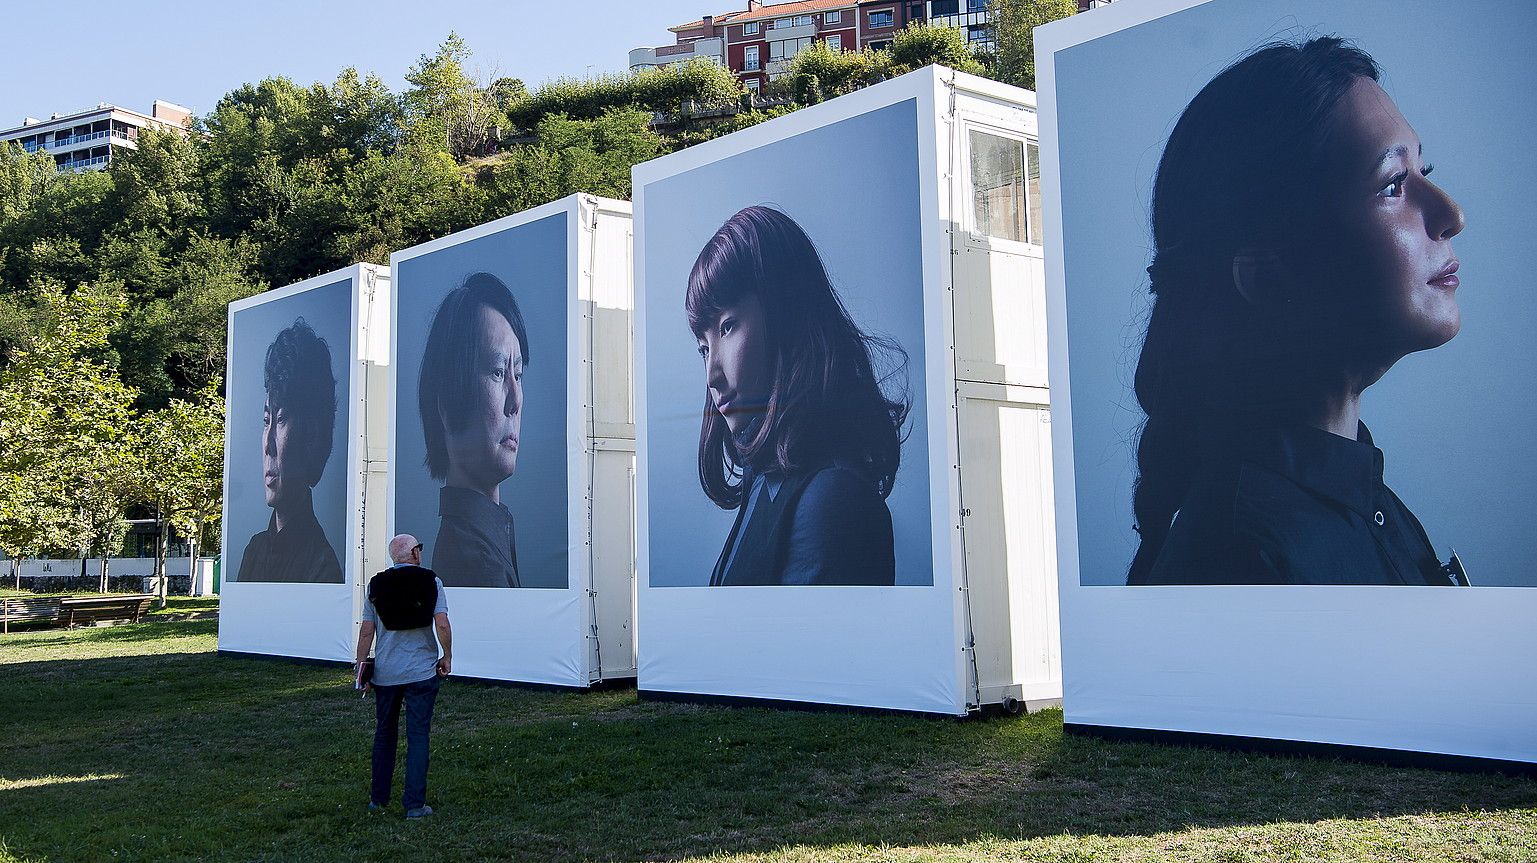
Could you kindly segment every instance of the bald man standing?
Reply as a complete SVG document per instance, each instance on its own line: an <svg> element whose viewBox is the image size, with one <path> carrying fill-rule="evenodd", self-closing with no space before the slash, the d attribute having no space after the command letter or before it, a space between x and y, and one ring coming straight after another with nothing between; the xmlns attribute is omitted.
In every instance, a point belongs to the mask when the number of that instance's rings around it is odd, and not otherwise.
<svg viewBox="0 0 1537 863"><path fill-rule="evenodd" d="M451 632L443 584L430 569L421 566L423 545L413 536L404 533L391 539L389 549L393 565L370 580L359 633L356 662L363 667L377 636L371 686L375 693L377 722L372 751L372 777L369 812L381 811L387 806L391 790L398 739L399 714L404 703L406 718L407 754L403 799L406 818L415 819L433 814L425 799L430 723L441 678L451 673Z"/></svg>

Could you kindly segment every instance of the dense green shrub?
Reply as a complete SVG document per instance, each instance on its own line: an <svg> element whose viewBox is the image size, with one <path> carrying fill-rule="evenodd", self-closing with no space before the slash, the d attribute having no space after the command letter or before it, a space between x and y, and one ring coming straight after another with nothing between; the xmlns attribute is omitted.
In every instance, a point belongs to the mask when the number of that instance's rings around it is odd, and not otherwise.
<svg viewBox="0 0 1537 863"><path fill-rule="evenodd" d="M612 109L631 108L654 112L677 112L688 103L710 107L730 106L738 101L742 89L731 71L706 59L697 59L672 67L601 76L589 79L557 79L543 86L527 98L513 103L507 111L509 120L520 129L532 129L546 116L560 114L573 119L594 119Z"/></svg>

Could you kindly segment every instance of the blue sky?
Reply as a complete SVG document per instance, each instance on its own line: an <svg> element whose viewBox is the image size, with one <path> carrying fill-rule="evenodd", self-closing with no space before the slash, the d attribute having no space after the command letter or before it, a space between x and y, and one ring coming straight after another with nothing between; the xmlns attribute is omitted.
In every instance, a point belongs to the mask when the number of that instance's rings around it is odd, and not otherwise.
<svg viewBox="0 0 1537 863"><path fill-rule="evenodd" d="M186 105L200 115L212 109L221 96L244 83L282 74L300 83L329 82L347 65L376 73L398 93L406 70L422 54L431 52L452 29L464 37L475 52L470 68L522 79L532 87L549 78L624 70L629 48L672 42L667 26L746 6L745 0L587 0L583 2L367 0L283 1L244 3L143 0L113 3L85 0L68 11L56 3L14 4L5 12L4 64L0 68L0 129L19 125L23 117L72 112L106 102L146 113L155 98Z"/></svg>

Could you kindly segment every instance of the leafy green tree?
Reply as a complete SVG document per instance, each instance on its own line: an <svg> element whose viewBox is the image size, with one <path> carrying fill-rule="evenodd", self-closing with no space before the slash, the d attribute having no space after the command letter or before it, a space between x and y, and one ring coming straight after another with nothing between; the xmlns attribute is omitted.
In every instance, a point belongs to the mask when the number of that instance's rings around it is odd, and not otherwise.
<svg viewBox="0 0 1537 863"><path fill-rule="evenodd" d="M84 286L68 296L56 287L39 291L50 322L31 346L17 350L0 379L0 413L4 426L5 456L9 488L21 483L48 524L45 532L51 541L103 559L102 590L107 582L106 559L120 548L126 525L123 517L140 470L134 433L133 392L101 357L108 352L108 336L124 314L126 300L117 286ZM29 544L17 541L12 552ZM43 482L27 484L39 477L49 478Z"/></svg>
<svg viewBox="0 0 1537 863"><path fill-rule="evenodd" d="M155 568L160 606L165 606L168 580L165 576L167 522L189 540L194 579L204 529L222 516L224 425L224 403L217 378L199 392L194 400L173 399L167 407L144 416L140 427L141 455L146 464L141 491L144 500L153 507L160 527Z"/></svg>
<svg viewBox="0 0 1537 863"><path fill-rule="evenodd" d="M814 76L823 95L827 97L842 95L884 79L890 73L890 55L885 52L865 50L857 52L835 51L828 47L824 41L818 41L796 54L787 67L787 77L793 82L800 82L803 76ZM805 102L797 96L797 101Z"/></svg>
<svg viewBox="0 0 1537 863"><path fill-rule="evenodd" d="M959 28L930 25L913 22L895 36L889 48L892 74L901 74L932 64L943 65L964 72L979 74L984 71Z"/></svg>
<svg viewBox="0 0 1537 863"><path fill-rule="evenodd" d="M996 47L996 62L995 77L1003 82L1034 90L1036 85L1036 71L1034 55L1034 28L1070 16L1078 10L1074 0L991 0L989 10L993 16Z"/></svg>
<svg viewBox="0 0 1537 863"><path fill-rule="evenodd" d="M458 160L484 152L491 140L493 130L507 123L503 105L516 101L521 83L502 78L501 89L481 88L465 69L464 64L473 53L466 42L452 31L434 55L423 55L405 76L411 87L402 97L409 122L429 125L435 132L440 131L446 149Z"/></svg>
<svg viewBox="0 0 1537 863"><path fill-rule="evenodd" d="M21 589L20 568L23 559L40 555L68 544L72 512L61 504L66 498L58 476L51 471L47 459L39 460L36 448L26 446L26 434L17 419L0 416L0 550L10 562L15 588ZM0 388L0 410L9 410L14 406L4 390Z"/></svg>
<svg viewBox="0 0 1537 863"><path fill-rule="evenodd" d="M561 115L547 116L537 125L534 141L513 147L501 162L489 169L481 182L487 187L487 218L517 212L579 191L625 199L631 195L630 170L633 165L664 153L665 142L649 128L650 115L636 110L615 110L592 120L571 119Z"/></svg>

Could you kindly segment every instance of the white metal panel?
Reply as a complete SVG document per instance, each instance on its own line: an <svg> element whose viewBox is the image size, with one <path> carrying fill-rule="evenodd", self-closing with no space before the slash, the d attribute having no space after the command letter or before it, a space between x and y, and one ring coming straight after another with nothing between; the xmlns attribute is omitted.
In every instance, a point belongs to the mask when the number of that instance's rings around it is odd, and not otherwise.
<svg viewBox="0 0 1537 863"><path fill-rule="evenodd" d="M1076 468L1073 451L1072 354L1067 339L1067 287L1064 263L1062 163L1056 61L1059 52L1144 22L1202 5L1206 0L1145 0L1115 4L1037 30L1037 69L1041 105L1042 181L1047 242L1048 325L1058 552L1063 628L1064 709L1067 722L1087 725L1221 734L1537 762L1537 666L1521 659L1537 654L1537 589L1505 587L1462 588L1353 586L1081 586L1079 545L1096 539L1079 534Z"/></svg>
<svg viewBox="0 0 1537 863"><path fill-rule="evenodd" d="M961 383L961 437L962 479L967 571L980 686L984 703L995 702L1008 694L1022 701L1061 698L1061 689L1049 430L1050 413L1042 389Z"/></svg>
<svg viewBox="0 0 1537 863"><path fill-rule="evenodd" d="M593 526L592 533L595 636L599 661L592 668L592 679L633 678L636 673L634 605L635 601L633 510L634 440L600 439L595 441L593 468Z"/></svg>
<svg viewBox="0 0 1537 863"><path fill-rule="evenodd" d="M941 201L941 173L949 170L949 129L938 122L940 92L948 92L940 71L931 67L635 167L637 308L646 307L646 185L710 163L890 105L914 99L917 113L924 296L924 353L911 359L923 365L930 387L915 396L914 409L927 415L930 451L910 456L925 463L934 504L930 509L933 585L893 588L821 587L650 587L650 560L666 550L653 548L646 526L652 515L648 510L647 429L642 422L638 438L637 528L640 606L639 683L642 690L764 698L957 714L966 712L972 698L965 676L969 660L960 641L958 488L952 374L947 223L948 201ZM636 367L646 368L647 337L643 315L638 325ZM637 374L637 416L646 416L647 379Z"/></svg>
<svg viewBox="0 0 1537 863"><path fill-rule="evenodd" d="M220 590L219 650L350 662L353 654L355 587L360 578L362 524L360 506L349 506L344 542L337 552L344 571L343 584L289 584L273 582L242 583L226 579ZM346 500L356 502L362 494L365 453L358 432L362 427L366 401L363 339L365 327L363 291L369 265L355 265L231 303L228 315L228 343L233 357L236 317L241 311L348 280L351 287L351 339L347 350L349 399L344 412L339 404L337 422L347 425L347 451L333 454L339 468L346 472ZM227 568L233 562L230 531L221 531L221 554ZM230 452L226 434L224 496L229 494Z"/></svg>
<svg viewBox="0 0 1537 863"><path fill-rule="evenodd" d="M587 417L589 413L587 362L584 355L587 332L581 297L591 290L591 224L581 217L591 211L594 198L575 194L565 198L391 254L392 322L398 326L399 264L404 261L561 214L566 216L566 401L566 424L568 527L568 580L566 589L446 588L454 631L454 675L491 679L584 687L590 684L590 626L588 534L590 525ZM399 374L392 377L390 414L397 420L400 407ZM394 500L395 439L390 438L390 500ZM398 343L391 341L391 365L397 366L395 351ZM393 509L389 514L391 534L395 531Z"/></svg>

